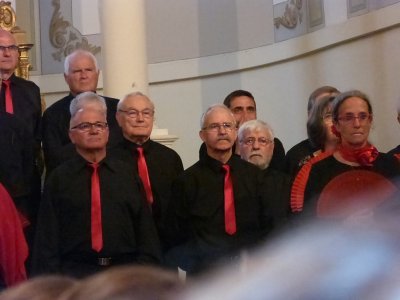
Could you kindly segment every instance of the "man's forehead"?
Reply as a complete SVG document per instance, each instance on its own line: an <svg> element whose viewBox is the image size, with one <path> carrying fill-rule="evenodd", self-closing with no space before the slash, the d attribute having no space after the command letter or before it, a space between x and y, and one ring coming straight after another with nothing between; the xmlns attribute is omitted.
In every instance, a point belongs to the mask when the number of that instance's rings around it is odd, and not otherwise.
<svg viewBox="0 0 400 300"><path fill-rule="evenodd" d="M268 139L272 137L268 131L268 130L261 128L257 128L255 129L249 129L244 132L244 136L245 138L252 137L256 137L254 136L260 137L264 137Z"/></svg>
<svg viewBox="0 0 400 300"><path fill-rule="evenodd" d="M140 95L136 95L127 98L124 100L123 105L126 109L145 108L154 109L153 105L147 97Z"/></svg>
<svg viewBox="0 0 400 300"><path fill-rule="evenodd" d="M205 120L207 121L211 121L217 119L224 119L224 121L229 122L230 122L233 120L233 116L231 115L230 111L227 110L222 108L215 108L209 112L208 113L206 116Z"/></svg>
<svg viewBox="0 0 400 300"><path fill-rule="evenodd" d="M239 107L255 107L255 102L252 98L245 96L238 96L240 97L235 97L231 102L230 108Z"/></svg>

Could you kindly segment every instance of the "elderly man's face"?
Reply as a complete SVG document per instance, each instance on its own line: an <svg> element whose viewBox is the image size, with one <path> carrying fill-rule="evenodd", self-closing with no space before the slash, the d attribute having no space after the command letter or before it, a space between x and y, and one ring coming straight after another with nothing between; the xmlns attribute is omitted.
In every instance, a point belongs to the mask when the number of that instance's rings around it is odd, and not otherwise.
<svg viewBox="0 0 400 300"><path fill-rule="evenodd" d="M256 129L254 130L248 130L244 132L243 139L239 141L241 158L247 161L256 165L261 169L267 168L271 160L273 153L274 145L273 140L271 136L267 130L261 129Z"/></svg>
<svg viewBox="0 0 400 300"><path fill-rule="evenodd" d="M16 46L16 41L12 34L3 30L0 33L0 46L6 48L1 48L0 53L0 70L12 73L15 69L18 63L18 59L19 55L18 49Z"/></svg>
<svg viewBox="0 0 400 300"><path fill-rule="evenodd" d="M98 107L95 110L92 106L81 111L79 111L71 121L70 127L69 136L72 142L76 146L77 150L81 150L87 152L100 150L105 149L106 145L108 141L109 133L108 127L103 125L107 124L106 116L100 111Z"/></svg>
<svg viewBox="0 0 400 300"><path fill-rule="evenodd" d="M245 122L247 121L256 119L256 109L255 102L252 98L245 96L239 96L231 100L230 105L230 109L234 115L237 125L240 126Z"/></svg>
<svg viewBox="0 0 400 300"><path fill-rule="evenodd" d="M135 95L125 99L121 107L117 113L116 117L119 125L122 129L124 137L134 142L138 140L146 139L150 137L152 131L154 120L154 107L147 97L139 95Z"/></svg>
<svg viewBox="0 0 400 300"><path fill-rule="evenodd" d="M69 69L67 74L64 74L64 78L68 85L72 94L76 95L80 93L90 91L95 92L98 84L99 72L96 68L95 64L92 58L85 55L80 55L78 54L71 59Z"/></svg>
<svg viewBox="0 0 400 300"><path fill-rule="evenodd" d="M237 130L235 125L235 121L231 114L226 109L220 108L216 108L208 113L204 121L204 127L199 134L201 138L206 145L208 152L213 151L226 151L232 148L237 136Z"/></svg>

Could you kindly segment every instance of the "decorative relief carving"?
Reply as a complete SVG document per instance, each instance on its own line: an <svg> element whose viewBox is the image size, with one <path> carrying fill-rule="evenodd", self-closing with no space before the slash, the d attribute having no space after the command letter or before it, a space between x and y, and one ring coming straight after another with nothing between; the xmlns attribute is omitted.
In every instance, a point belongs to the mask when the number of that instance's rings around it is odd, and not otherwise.
<svg viewBox="0 0 400 300"><path fill-rule="evenodd" d="M8 31L10 31L15 25L16 20L15 19L15 14L11 6L11 2L7 1L1 1L0 4L0 27Z"/></svg>
<svg viewBox="0 0 400 300"><path fill-rule="evenodd" d="M283 26L289 29L293 29L296 28L299 23L302 23L303 15L301 11L303 3L303 0L288 0L284 10L283 16L274 18L274 24L277 29L282 25Z"/></svg>
<svg viewBox="0 0 400 300"><path fill-rule="evenodd" d="M51 45L58 50L52 54L53 58L58 61L62 61L62 59L72 52L77 49L84 49L96 54L101 51L101 47L90 44L86 38L82 36L80 32L75 28L73 27L71 23L65 20L62 15L60 9L60 0L53 0L52 3L54 10L51 21L50 26L49 33L49 37Z"/></svg>

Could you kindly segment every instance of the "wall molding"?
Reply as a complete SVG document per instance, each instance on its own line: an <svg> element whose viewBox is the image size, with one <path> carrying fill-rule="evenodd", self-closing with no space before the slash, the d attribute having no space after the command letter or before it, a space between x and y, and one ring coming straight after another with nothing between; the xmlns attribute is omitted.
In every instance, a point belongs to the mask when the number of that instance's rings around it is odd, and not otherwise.
<svg viewBox="0 0 400 300"><path fill-rule="evenodd" d="M400 3L398 3L360 16L348 19L345 23L327 26L319 30L294 38L288 40L257 48L245 50L237 52L177 61L166 62L154 64L149 64L149 83L154 84L210 76L226 73L239 71L279 63L302 56L360 38L374 34L379 31L390 29L391 27L400 26Z"/></svg>

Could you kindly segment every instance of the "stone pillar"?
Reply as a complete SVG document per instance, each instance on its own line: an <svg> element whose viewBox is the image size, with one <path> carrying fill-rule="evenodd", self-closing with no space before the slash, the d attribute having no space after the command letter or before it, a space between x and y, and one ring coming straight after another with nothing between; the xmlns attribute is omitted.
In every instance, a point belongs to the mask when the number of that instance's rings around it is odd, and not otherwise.
<svg viewBox="0 0 400 300"><path fill-rule="evenodd" d="M100 23L102 34L102 55L103 65L102 69L104 94L111 97L120 98L129 92L140 91L148 96L148 80L146 44L145 15L144 0L99 0L99 7Z"/></svg>

